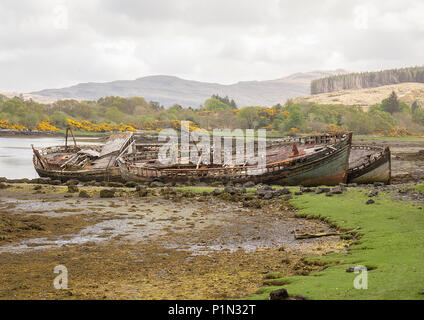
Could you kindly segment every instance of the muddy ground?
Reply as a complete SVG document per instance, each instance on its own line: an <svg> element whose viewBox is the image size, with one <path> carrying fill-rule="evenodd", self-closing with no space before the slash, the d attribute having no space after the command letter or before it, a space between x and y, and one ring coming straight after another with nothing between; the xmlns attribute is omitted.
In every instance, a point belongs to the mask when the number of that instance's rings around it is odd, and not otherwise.
<svg viewBox="0 0 424 320"><path fill-rule="evenodd" d="M197 195L186 193L171 199L152 188L147 197L139 197L134 188L122 188L117 191L117 197L105 199L99 197L100 187L79 187L87 191L91 198L80 198L77 193L69 194L65 186L21 184L11 184L0 192L0 299L214 299L241 298L256 292L260 286L267 282L271 272L278 272L285 275L306 274L320 266L309 265L303 257L307 254L324 254L330 251L342 250L348 244L337 236L295 241L293 231L314 233L330 231L329 226L320 221L295 218L292 208L281 199L259 200L259 207L247 207L243 201L225 201L211 195ZM64 265L68 270L68 290L56 290L52 284L57 275L53 271L56 265Z"/></svg>

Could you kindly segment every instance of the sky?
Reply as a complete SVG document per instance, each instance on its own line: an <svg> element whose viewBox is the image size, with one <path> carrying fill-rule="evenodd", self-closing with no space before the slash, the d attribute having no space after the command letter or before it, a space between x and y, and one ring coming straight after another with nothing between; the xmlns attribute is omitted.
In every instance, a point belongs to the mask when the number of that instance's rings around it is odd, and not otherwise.
<svg viewBox="0 0 424 320"><path fill-rule="evenodd" d="M150 75L172 75L187 79L228 84L240 81L277 79L293 73L317 70L331 70L340 68L351 71L373 71L399 67L423 65L424 37L424 1L420 0L295 0L137 0L42 0L1 0L0 8L0 91L29 92L49 88L59 88L83 82L104 82L116 80L133 79Z"/></svg>

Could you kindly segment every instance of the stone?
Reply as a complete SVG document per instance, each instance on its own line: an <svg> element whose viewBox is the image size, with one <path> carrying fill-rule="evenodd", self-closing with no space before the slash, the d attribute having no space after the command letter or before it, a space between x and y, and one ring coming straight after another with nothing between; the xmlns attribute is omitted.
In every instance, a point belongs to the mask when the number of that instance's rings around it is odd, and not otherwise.
<svg viewBox="0 0 424 320"><path fill-rule="evenodd" d="M326 193L326 196L329 197L333 196L333 192L330 191Z"/></svg>
<svg viewBox="0 0 424 320"><path fill-rule="evenodd" d="M229 193L227 194L233 195L237 193L237 192L236 188L235 188L231 186L227 186L224 188L224 192Z"/></svg>
<svg viewBox="0 0 424 320"><path fill-rule="evenodd" d="M265 200L269 200L269 199L273 198L274 195L272 191L265 190L265 193L263 197Z"/></svg>
<svg viewBox="0 0 424 320"><path fill-rule="evenodd" d="M282 194L286 194L287 196L287 194L291 194L291 191L289 190L290 189L284 188L281 190Z"/></svg>
<svg viewBox="0 0 424 320"><path fill-rule="evenodd" d="M331 192L333 194L342 194L343 192L342 186L337 186L333 188L332 187Z"/></svg>
<svg viewBox="0 0 424 320"><path fill-rule="evenodd" d="M324 187L321 187L317 188L315 193L318 194L326 193L330 191L330 188Z"/></svg>
<svg viewBox="0 0 424 320"><path fill-rule="evenodd" d="M90 198L90 195L86 192L88 191L82 190L79 192L79 197L82 198Z"/></svg>
<svg viewBox="0 0 424 320"><path fill-rule="evenodd" d="M68 187L67 192L70 193L75 193L79 191L78 187L75 185L68 185Z"/></svg>
<svg viewBox="0 0 424 320"><path fill-rule="evenodd" d="M293 198L291 194L289 195L285 195L283 199L286 201L291 200Z"/></svg>
<svg viewBox="0 0 424 320"><path fill-rule="evenodd" d="M154 181L150 183L150 186L153 187L163 187L164 185L162 182L158 181Z"/></svg>
<svg viewBox="0 0 424 320"><path fill-rule="evenodd" d="M217 188L213 190L213 194L214 196L218 196L218 195L222 194L223 191L221 189Z"/></svg>
<svg viewBox="0 0 424 320"><path fill-rule="evenodd" d="M133 181L130 181L125 183L125 187L132 188L133 188L137 187L137 183Z"/></svg>
<svg viewBox="0 0 424 320"><path fill-rule="evenodd" d="M373 197L377 196L379 192L377 192L379 191L375 189L373 190L369 193L368 197Z"/></svg>
<svg viewBox="0 0 424 320"><path fill-rule="evenodd" d="M367 205L372 204L376 203L375 202L373 199L369 199L366 203Z"/></svg>
<svg viewBox="0 0 424 320"><path fill-rule="evenodd" d="M0 189L6 189L8 187L6 183L2 182L0 182Z"/></svg>
<svg viewBox="0 0 424 320"><path fill-rule="evenodd" d="M74 185L78 185L79 183L79 181L75 179L71 179L69 180L64 184L68 186Z"/></svg>
<svg viewBox="0 0 424 320"><path fill-rule="evenodd" d="M119 188L120 187L124 187L124 184L120 182L108 182L107 186L110 187L115 187Z"/></svg>
<svg viewBox="0 0 424 320"><path fill-rule="evenodd" d="M102 189L100 192L100 197L103 198L111 198L115 197L115 191L110 189Z"/></svg>
<svg viewBox="0 0 424 320"><path fill-rule="evenodd" d="M287 300L289 297L289 295L286 289L283 288L275 290L270 293L270 300Z"/></svg>
<svg viewBox="0 0 424 320"><path fill-rule="evenodd" d="M300 195L303 195L303 192L301 191L297 191L293 193L298 196Z"/></svg>
<svg viewBox="0 0 424 320"><path fill-rule="evenodd" d="M249 181L243 184L244 189L245 188L251 188L255 186L255 183L251 181Z"/></svg>

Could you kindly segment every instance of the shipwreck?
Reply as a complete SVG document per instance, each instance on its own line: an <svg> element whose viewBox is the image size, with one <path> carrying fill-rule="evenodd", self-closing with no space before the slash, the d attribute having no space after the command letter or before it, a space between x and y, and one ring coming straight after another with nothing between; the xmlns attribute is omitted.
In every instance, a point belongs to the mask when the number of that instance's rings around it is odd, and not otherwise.
<svg viewBox="0 0 424 320"><path fill-rule="evenodd" d="M76 140L70 127L66 131L65 145L37 149L32 146L33 152L33 161L35 169L40 177L48 177L54 180L58 180L65 181L71 179L76 179L82 181L122 181L120 171L117 160L122 155L135 152L134 138L132 133L120 133L110 136L104 145L77 145ZM71 146L68 145L68 130L72 135L74 144Z"/></svg>

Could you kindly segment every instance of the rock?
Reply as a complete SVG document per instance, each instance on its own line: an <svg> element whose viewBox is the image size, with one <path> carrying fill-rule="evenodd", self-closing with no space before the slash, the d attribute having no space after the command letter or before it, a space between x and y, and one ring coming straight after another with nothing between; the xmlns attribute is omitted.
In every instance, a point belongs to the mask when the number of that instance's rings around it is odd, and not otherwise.
<svg viewBox="0 0 424 320"><path fill-rule="evenodd" d="M5 183L3 182L0 182L0 189L5 189L9 186Z"/></svg>
<svg viewBox="0 0 424 320"><path fill-rule="evenodd" d="M330 191L326 193L326 196L329 197L333 196L333 193Z"/></svg>
<svg viewBox="0 0 424 320"><path fill-rule="evenodd" d="M103 198L111 198L115 197L115 191L110 189L102 189L100 192L100 197Z"/></svg>
<svg viewBox="0 0 424 320"><path fill-rule="evenodd" d="M33 190L41 190L42 188L42 186L41 185L37 185L35 186L34 186Z"/></svg>
<svg viewBox="0 0 424 320"><path fill-rule="evenodd" d="M68 185L68 189L67 192L70 193L75 193L79 191L78 187L75 185Z"/></svg>
<svg viewBox="0 0 424 320"><path fill-rule="evenodd" d="M90 195L86 192L88 191L82 190L79 192L79 197L82 198L90 198Z"/></svg>
<svg viewBox="0 0 424 320"><path fill-rule="evenodd" d="M281 190L282 194L286 194L287 196L287 194L291 194L291 191L289 190L290 189L284 188Z"/></svg>
<svg viewBox="0 0 424 320"><path fill-rule="evenodd" d="M69 180L64 184L68 186L74 185L78 185L79 183L79 181L75 179L71 179Z"/></svg>
<svg viewBox="0 0 424 320"><path fill-rule="evenodd" d="M350 183L346 186L349 187L356 187L359 185L356 183Z"/></svg>
<svg viewBox="0 0 424 320"><path fill-rule="evenodd" d="M354 267L350 267L346 269L346 272L351 273L353 273L355 269Z"/></svg>
<svg viewBox="0 0 424 320"><path fill-rule="evenodd" d="M227 186L224 188L224 192L229 193L227 194L233 195L237 193L236 188L235 188L231 186Z"/></svg>
<svg viewBox="0 0 424 320"><path fill-rule="evenodd" d="M332 190L331 188L331 193L334 194L342 194L343 192L342 186L338 186L334 187Z"/></svg>
<svg viewBox="0 0 424 320"><path fill-rule="evenodd" d="M217 188L213 190L213 194L214 196L218 196L218 195L222 194L223 191L221 189Z"/></svg>
<svg viewBox="0 0 424 320"><path fill-rule="evenodd" d="M297 191L293 193L298 196L300 195L303 195L303 192L301 191Z"/></svg>
<svg viewBox="0 0 424 320"><path fill-rule="evenodd" d="M315 189L313 188L304 188L302 191L305 193L310 193L315 191Z"/></svg>
<svg viewBox="0 0 424 320"><path fill-rule="evenodd" d="M132 188L133 188L137 187L137 183L133 181L130 181L125 183L125 187Z"/></svg>
<svg viewBox="0 0 424 320"><path fill-rule="evenodd" d="M251 188L255 186L255 183L251 181L244 183L243 186L245 188Z"/></svg>
<svg viewBox="0 0 424 320"><path fill-rule="evenodd" d="M211 183L210 186L215 187L220 187L224 185L222 183L218 181L215 181Z"/></svg>
<svg viewBox="0 0 424 320"><path fill-rule="evenodd" d="M141 189L137 190L137 193L139 197L146 197L148 195L148 191L147 189L139 188Z"/></svg>
<svg viewBox="0 0 424 320"><path fill-rule="evenodd" d="M376 187L381 187L385 186L385 183L381 182L375 182L372 184Z"/></svg>
<svg viewBox="0 0 424 320"><path fill-rule="evenodd" d="M289 297L289 295L286 289L283 288L275 290L270 293L270 300L287 300Z"/></svg>
<svg viewBox="0 0 424 320"><path fill-rule="evenodd" d="M297 300L307 300L309 299L305 296L298 294L295 296L296 301Z"/></svg>
<svg viewBox="0 0 424 320"><path fill-rule="evenodd" d="M203 182L199 182L194 185L197 187L206 187L209 185L207 183Z"/></svg>
<svg viewBox="0 0 424 320"><path fill-rule="evenodd" d="M415 154L418 156L424 156L424 150L420 150Z"/></svg>
<svg viewBox="0 0 424 320"><path fill-rule="evenodd" d="M266 184L262 184L260 188L266 190L272 190L272 187Z"/></svg>
<svg viewBox="0 0 424 320"><path fill-rule="evenodd" d="M114 187L118 188L120 187L124 187L124 184L120 182L108 182L107 185L109 187Z"/></svg>
<svg viewBox="0 0 424 320"><path fill-rule="evenodd" d="M8 179L4 177L0 177L0 182L8 182Z"/></svg>
<svg viewBox="0 0 424 320"><path fill-rule="evenodd" d="M291 194L289 195L285 195L283 199L286 201L291 200L293 198Z"/></svg>
<svg viewBox="0 0 424 320"><path fill-rule="evenodd" d="M315 193L318 194L326 193L330 191L330 188L324 187L321 187L317 188Z"/></svg>
<svg viewBox="0 0 424 320"><path fill-rule="evenodd" d="M369 199L366 203L367 205L372 204L376 203L375 202L373 199Z"/></svg>
<svg viewBox="0 0 424 320"><path fill-rule="evenodd" d="M373 197L377 196L379 192L377 192L379 191L375 189L373 190L369 193L368 197Z"/></svg>
<svg viewBox="0 0 424 320"><path fill-rule="evenodd" d="M60 185L61 184L61 180L53 180L49 183L52 185Z"/></svg>
<svg viewBox="0 0 424 320"><path fill-rule="evenodd" d="M274 195L272 191L266 190L265 191L265 192L263 196L263 197L265 200L269 200L269 199L273 198Z"/></svg>
<svg viewBox="0 0 424 320"><path fill-rule="evenodd" d="M150 186L153 187L163 187L164 185L162 182L158 181L154 181L150 183Z"/></svg>

